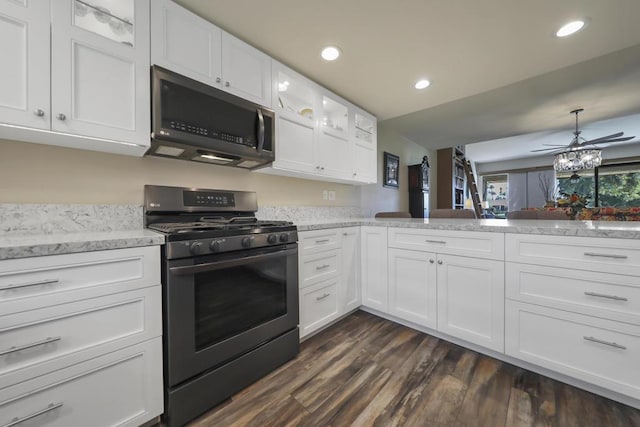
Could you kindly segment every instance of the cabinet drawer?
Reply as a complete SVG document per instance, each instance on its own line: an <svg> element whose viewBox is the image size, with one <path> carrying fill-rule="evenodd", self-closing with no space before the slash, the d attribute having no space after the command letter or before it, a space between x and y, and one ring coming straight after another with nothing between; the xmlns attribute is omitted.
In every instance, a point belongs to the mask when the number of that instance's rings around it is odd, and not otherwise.
<svg viewBox="0 0 640 427"><path fill-rule="evenodd" d="M561 268L514 263L506 262L506 296L511 299L572 311L589 315L621 321L640 325L640 284L634 276L619 275Z"/></svg>
<svg viewBox="0 0 640 427"><path fill-rule="evenodd" d="M161 335L161 286L152 287L33 310L0 317L0 379L3 384L10 384L40 375L121 348Z"/></svg>
<svg viewBox="0 0 640 427"><path fill-rule="evenodd" d="M338 303L339 299L337 294L338 290L337 279L326 281L305 289L300 294L300 300L301 338L325 325L338 317L339 313Z"/></svg>
<svg viewBox="0 0 640 427"><path fill-rule="evenodd" d="M640 327L633 325L507 300L506 307L506 353L518 358L638 399L640 395L640 371L637 366L640 355Z"/></svg>
<svg viewBox="0 0 640 427"><path fill-rule="evenodd" d="M631 275L640 275L640 243L633 239L619 239L588 237L531 235L519 234L506 234L505 241L505 250L508 261L594 271Z"/></svg>
<svg viewBox="0 0 640 427"><path fill-rule="evenodd" d="M160 257L159 246L142 247L39 257L0 261L0 313L6 314L39 308L46 305L54 305L101 295L144 287L160 283Z"/></svg>
<svg viewBox="0 0 640 427"><path fill-rule="evenodd" d="M299 233L299 246L301 255L315 253L327 250L336 249L340 248L340 229L327 229L323 230L316 230L303 232Z"/></svg>
<svg viewBox="0 0 640 427"><path fill-rule="evenodd" d="M13 421L33 417L26 423L20 425L56 427L79 426L138 426L163 413L162 378L162 350L161 337L133 346L9 387L0 390L0 425L5 425Z"/></svg>
<svg viewBox="0 0 640 427"><path fill-rule="evenodd" d="M404 249L434 252L455 255L501 260L504 260L504 235L500 233L437 230L408 228L388 228L389 247Z"/></svg>
<svg viewBox="0 0 640 427"><path fill-rule="evenodd" d="M339 272L339 256L340 250L330 250L332 251L322 252L317 254L304 256L300 257L300 288L306 287L314 283L337 276Z"/></svg>

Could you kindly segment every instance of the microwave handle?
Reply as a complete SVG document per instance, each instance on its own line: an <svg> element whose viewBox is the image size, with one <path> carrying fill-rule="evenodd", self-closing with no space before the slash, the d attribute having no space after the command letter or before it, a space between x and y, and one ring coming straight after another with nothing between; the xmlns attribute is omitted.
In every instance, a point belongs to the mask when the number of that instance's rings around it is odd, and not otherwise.
<svg viewBox="0 0 640 427"><path fill-rule="evenodd" d="M262 150L264 145L265 131L264 117L260 108L258 108L257 111L259 124L258 135L258 143L257 150L259 154Z"/></svg>

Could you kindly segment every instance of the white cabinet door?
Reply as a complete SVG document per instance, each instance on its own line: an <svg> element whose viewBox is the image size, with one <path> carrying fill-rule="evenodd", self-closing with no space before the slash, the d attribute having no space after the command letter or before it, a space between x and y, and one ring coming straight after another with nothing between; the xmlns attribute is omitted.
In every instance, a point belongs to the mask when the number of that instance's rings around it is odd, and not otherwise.
<svg viewBox="0 0 640 427"><path fill-rule="evenodd" d="M499 261L438 254L437 261L438 291L438 330L445 333L500 352L504 352L504 263Z"/></svg>
<svg viewBox="0 0 640 427"><path fill-rule="evenodd" d="M326 325L340 316L339 297L339 284L340 278L336 277L302 289L300 289L300 338L304 337Z"/></svg>
<svg viewBox="0 0 640 427"><path fill-rule="evenodd" d="M343 179L352 179L351 144L349 140L326 132L322 130L316 145L316 156L318 165L320 169L320 173L329 177Z"/></svg>
<svg viewBox="0 0 640 427"><path fill-rule="evenodd" d="M388 252L389 286L389 313L406 320L435 329L437 324L437 314L436 254L432 253L390 248Z"/></svg>
<svg viewBox="0 0 640 427"><path fill-rule="evenodd" d="M248 44L223 31L222 38L222 66L223 88L230 93L264 106L271 107L271 58Z"/></svg>
<svg viewBox="0 0 640 427"><path fill-rule="evenodd" d="M354 115L352 129L352 149L353 171L353 179L358 182L367 183L377 183L377 151L376 120L374 117L359 110L355 110Z"/></svg>
<svg viewBox="0 0 640 427"><path fill-rule="evenodd" d="M362 256L361 260L362 300L363 305L380 311L385 313L388 312L388 279L387 256L387 227L362 226L361 229L361 252Z"/></svg>
<svg viewBox="0 0 640 427"><path fill-rule="evenodd" d="M345 313L356 309L361 305L360 260L360 227L346 227L342 229L341 268L341 280L343 295L343 303L342 312Z"/></svg>
<svg viewBox="0 0 640 427"><path fill-rule="evenodd" d="M88 5L70 0L58 0L52 3L52 67L51 71L52 105L52 130L61 132L126 142L144 146L150 146L150 123L149 116L150 94L149 52L149 0L131 0L121 3L122 10L112 10L109 15L93 12ZM83 9L76 5L84 5Z"/></svg>
<svg viewBox="0 0 640 427"><path fill-rule="evenodd" d="M307 123L301 123L284 116L278 116L277 122L276 157L274 164L275 167L299 172L312 173L318 171L316 163L314 159L314 136L315 132L313 122Z"/></svg>
<svg viewBox="0 0 640 427"><path fill-rule="evenodd" d="M25 1L21 2L3 1L0 4L0 51L2 55L2 64L0 68L0 122L10 124L42 129L50 129L50 82L49 78L50 62L49 1Z"/></svg>
<svg viewBox="0 0 640 427"><path fill-rule="evenodd" d="M222 69L221 64L222 50L222 30L209 22L171 1L167 0L153 0L151 4L151 63L161 66L193 79L212 86L221 87Z"/></svg>

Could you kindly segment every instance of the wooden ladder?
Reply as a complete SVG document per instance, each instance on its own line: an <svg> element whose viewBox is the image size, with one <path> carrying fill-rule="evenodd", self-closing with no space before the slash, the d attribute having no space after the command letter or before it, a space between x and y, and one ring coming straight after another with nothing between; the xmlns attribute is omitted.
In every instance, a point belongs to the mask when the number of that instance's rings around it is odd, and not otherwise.
<svg viewBox="0 0 640 427"><path fill-rule="evenodd" d="M473 202L473 205L476 216L478 219L483 218L483 210L476 183L472 168L470 161L465 159L463 162L464 170L466 175L468 188Z"/></svg>

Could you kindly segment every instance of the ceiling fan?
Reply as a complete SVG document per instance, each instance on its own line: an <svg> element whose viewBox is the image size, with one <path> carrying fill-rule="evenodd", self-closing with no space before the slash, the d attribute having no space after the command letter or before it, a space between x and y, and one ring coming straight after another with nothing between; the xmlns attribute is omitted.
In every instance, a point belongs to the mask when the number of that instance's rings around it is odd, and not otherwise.
<svg viewBox="0 0 640 427"><path fill-rule="evenodd" d="M575 126L574 137L568 145L542 144L552 148L547 148L532 150L530 152L555 151L559 152L568 151L572 151L585 149L589 146L594 146L597 144L626 141L633 139L636 136L624 137L623 138L624 132L620 132L598 138L591 140L587 140L580 136L581 132L578 126L578 116L580 112L585 110L581 108L570 111L570 114L575 114L576 125Z"/></svg>

